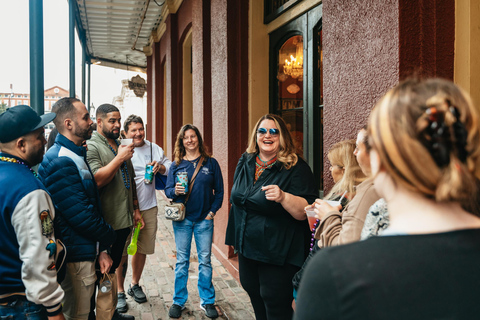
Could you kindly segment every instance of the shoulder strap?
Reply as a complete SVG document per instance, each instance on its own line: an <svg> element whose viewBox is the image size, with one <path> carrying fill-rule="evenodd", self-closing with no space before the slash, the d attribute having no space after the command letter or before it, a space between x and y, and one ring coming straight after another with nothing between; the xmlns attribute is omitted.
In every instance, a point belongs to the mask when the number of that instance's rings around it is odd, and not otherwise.
<svg viewBox="0 0 480 320"><path fill-rule="evenodd" d="M204 159L203 155L200 159L195 171L191 179L189 185L190 183L189 190L185 199L185 205L188 200L196 177L199 171L203 164Z"/></svg>

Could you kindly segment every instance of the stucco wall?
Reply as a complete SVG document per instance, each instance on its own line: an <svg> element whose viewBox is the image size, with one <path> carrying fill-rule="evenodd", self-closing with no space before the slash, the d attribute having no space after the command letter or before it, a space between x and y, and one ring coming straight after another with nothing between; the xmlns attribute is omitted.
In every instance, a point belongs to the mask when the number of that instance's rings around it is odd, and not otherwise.
<svg viewBox="0 0 480 320"><path fill-rule="evenodd" d="M324 92L324 158L332 145L337 142L349 138L354 138L358 130L365 125L371 110L377 100L391 87L397 83L399 76L399 23L398 19L399 11L397 1L386 1L370 0L360 1L338 0L336 1L325 1L323 6ZM325 165L324 175L327 190L333 185L328 165Z"/></svg>

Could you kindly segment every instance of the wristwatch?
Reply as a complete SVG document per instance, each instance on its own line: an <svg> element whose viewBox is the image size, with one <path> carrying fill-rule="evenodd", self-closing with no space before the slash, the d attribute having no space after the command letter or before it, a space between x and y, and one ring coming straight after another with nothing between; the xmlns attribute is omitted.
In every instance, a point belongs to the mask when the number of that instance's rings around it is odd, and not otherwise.
<svg viewBox="0 0 480 320"><path fill-rule="evenodd" d="M209 212L208 214L213 220L215 216L216 215L211 212Z"/></svg>

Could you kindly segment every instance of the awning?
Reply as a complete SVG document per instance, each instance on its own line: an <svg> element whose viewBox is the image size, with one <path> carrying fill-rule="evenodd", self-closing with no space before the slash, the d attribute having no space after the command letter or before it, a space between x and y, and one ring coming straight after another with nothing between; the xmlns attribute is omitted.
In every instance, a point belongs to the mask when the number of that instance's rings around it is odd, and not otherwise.
<svg viewBox="0 0 480 320"><path fill-rule="evenodd" d="M80 37L86 49L87 55L91 58L92 63L100 62L104 65L120 68L130 68L139 67L145 70L147 63L143 48L149 44L152 32L156 29L161 21L161 13L166 0L97 0L93 1L83 0L69 0L77 2L76 19Z"/></svg>

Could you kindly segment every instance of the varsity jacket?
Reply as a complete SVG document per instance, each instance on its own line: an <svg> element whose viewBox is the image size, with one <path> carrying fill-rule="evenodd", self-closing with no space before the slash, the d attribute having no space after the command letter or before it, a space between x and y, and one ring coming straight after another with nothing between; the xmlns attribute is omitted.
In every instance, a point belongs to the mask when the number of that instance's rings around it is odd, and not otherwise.
<svg viewBox="0 0 480 320"><path fill-rule="evenodd" d="M55 315L61 312L61 303L65 293L57 282L57 275L55 267L56 247L56 241L53 228L53 221L55 217L55 210L50 197L39 179L37 179L27 166L19 163L9 162L7 158L13 158L19 161L24 161L6 153L0 153L0 240L0 303L10 302L21 296L34 303L43 305L46 309L49 316Z"/></svg>
<svg viewBox="0 0 480 320"><path fill-rule="evenodd" d="M45 186L50 193L57 210L58 222L58 228L61 234L61 238L67 248L67 262L94 261L99 251L107 250L113 243L116 237L112 227L102 218L100 199L94 178L86 159L86 148L78 146L61 134L57 134L55 144L47 151L39 168L39 175ZM99 248L96 247L99 242Z"/></svg>

